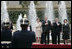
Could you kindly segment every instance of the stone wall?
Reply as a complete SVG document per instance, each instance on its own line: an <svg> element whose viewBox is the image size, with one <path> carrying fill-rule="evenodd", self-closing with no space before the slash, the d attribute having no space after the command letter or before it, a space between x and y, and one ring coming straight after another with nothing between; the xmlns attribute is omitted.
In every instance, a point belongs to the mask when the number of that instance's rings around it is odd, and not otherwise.
<svg viewBox="0 0 72 49"><path fill-rule="evenodd" d="M8 8L22 8L22 7L19 3L19 1L7 1L7 4ZM45 8L45 5L46 1L38 1L38 4L37 2L36 8ZM65 1L67 8L71 7L71 1ZM57 8L58 6L58 1L53 1L54 8Z"/></svg>

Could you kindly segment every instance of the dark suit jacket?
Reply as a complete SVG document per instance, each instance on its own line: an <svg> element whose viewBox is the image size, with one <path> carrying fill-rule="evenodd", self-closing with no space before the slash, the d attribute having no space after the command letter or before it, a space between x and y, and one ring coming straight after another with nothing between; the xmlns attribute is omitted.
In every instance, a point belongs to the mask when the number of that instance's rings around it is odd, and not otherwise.
<svg viewBox="0 0 72 49"><path fill-rule="evenodd" d="M12 48L31 48L32 44L32 42L35 42L36 41L35 37L35 33L30 31L24 30L20 30L22 31L16 31L13 36L12 41Z"/></svg>
<svg viewBox="0 0 72 49"><path fill-rule="evenodd" d="M56 22L54 22L52 28L52 32L53 30L52 34L56 34L56 35L60 34L60 33L62 30L62 25L59 21L58 23L61 25L58 26Z"/></svg>
<svg viewBox="0 0 72 49"><path fill-rule="evenodd" d="M45 25L46 22L44 21L42 21L42 28L43 32L49 32L51 28L51 23L48 19L48 25Z"/></svg>

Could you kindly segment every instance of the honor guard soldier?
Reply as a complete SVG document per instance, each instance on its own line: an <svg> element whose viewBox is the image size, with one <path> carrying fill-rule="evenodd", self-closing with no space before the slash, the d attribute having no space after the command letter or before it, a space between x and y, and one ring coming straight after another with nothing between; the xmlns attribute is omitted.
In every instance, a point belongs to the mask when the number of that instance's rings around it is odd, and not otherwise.
<svg viewBox="0 0 72 49"><path fill-rule="evenodd" d="M28 31L27 27L28 29L29 21L26 17L26 15L24 15L24 18L20 20L20 25L22 29L23 30L14 32L14 34L12 40L12 48L31 48L32 47L32 43L36 41L35 36L35 32L29 31Z"/></svg>
<svg viewBox="0 0 72 49"><path fill-rule="evenodd" d="M1 36L1 41L11 41L12 33L12 32L10 28L10 23L8 19L4 20L6 21L3 21L2 25Z"/></svg>
<svg viewBox="0 0 72 49"><path fill-rule="evenodd" d="M8 45L11 43L12 33L11 29L10 28L10 21L7 19L6 19L2 22L2 26L1 35L1 44L2 48L7 48L7 44ZM8 47L9 47L10 46L8 46Z"/></svg>

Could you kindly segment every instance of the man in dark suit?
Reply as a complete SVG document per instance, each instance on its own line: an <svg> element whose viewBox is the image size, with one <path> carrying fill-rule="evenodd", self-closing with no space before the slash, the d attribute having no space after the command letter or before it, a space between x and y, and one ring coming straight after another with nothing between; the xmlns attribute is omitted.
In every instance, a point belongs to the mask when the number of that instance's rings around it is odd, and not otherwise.
<svg viewBox="0 0 72 49"><path fill-rule="evenodd" d="M62 28L62 24L58 21L58 18L56 18L55 21L52 26L52 35L51 33L52 37L52 40L53 44L57 44L57 37L58 39L58 44L60 44L60 33Z"/></svg>
<svg viewBox="0 0 72 49"><path fill-rule="evenodd" d="M29 24L29 22L27 18L23 18L20 22L21 22L21 26L22 30L20 31L16 31L13 36L12 41L12 48L31 48L32 47L32 43L36 41L35 36L35 32L29 31L28 32L27 28Z"/></svg>
<svg viewBox="0 0 72 49"><path fill-rule="evenodd" d="M43 34L42 32L43 39L40 40L42 40L41 43L45 42L44 43L46 44L46 35L47 37L47 44L49 44L49 37L50 39L49 35L51 27L51 22L47 19L49 18L45 17L45 21L42 22L42 26ZM43 40L44 40L44 41L43 42Z"/></svg>

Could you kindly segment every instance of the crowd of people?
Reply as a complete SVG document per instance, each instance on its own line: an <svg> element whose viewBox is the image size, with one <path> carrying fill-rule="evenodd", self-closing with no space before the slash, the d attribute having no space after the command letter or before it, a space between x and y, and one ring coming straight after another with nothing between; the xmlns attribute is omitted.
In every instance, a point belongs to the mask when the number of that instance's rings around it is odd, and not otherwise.
<svg viewBox="0 0 72 49"><path fill-rule="evenodd" d="M61 36L60 36L62 32L62 38L64 42L64 44L68 44L68 39L70 39L70 29L67 19L64 20L64 24L61 24L61 21L60 23L58 18L55 18L55 22L51 23L51 20L50 22L46 16L44 21L43 19L42 23L39 18L37 20L38 24L36 28L37 32L36 31L37 39L41 44L46 43L44 44L49 44L50 42L50 32L51 34L52 40L52 44L58 44L56 43L60 44L60 42ZM38 34L39 34L39 35L38 36Z"/></svg>
<svg viewBox="0 0 72 49"><path fill-rule="evenodd" d="M50 42L50 33L51 31L52 43L53 44L58 44L56 43L60 44L60 34L62 31L62 36L64 43L64 44L68 44L68 40L70 37L70 29L67 19L64 20L64 24L61 24L61 21L60 23L58 18L55 18L55 22L51 23L51 21L49 21L47 17L44 18L46 19L42 21L41 22L39 18L35 19L37 20L36 27L36 35L34 31L33 32L30 25L30 31L27 30L27 29L29 25L29 20L26 18L21 19L20 24L20 25L22 29L21 31L15 31L12 37L12 28L13 30L12 25L12 23L10 27L10 23L7 21L8 22L3 22L2 26L1 35L1 41L11 41L12 42L11 45L12 48L26 48L24 47L29 48L31 48L33 42L40 42L42 44L49 44Z"/></svg>

